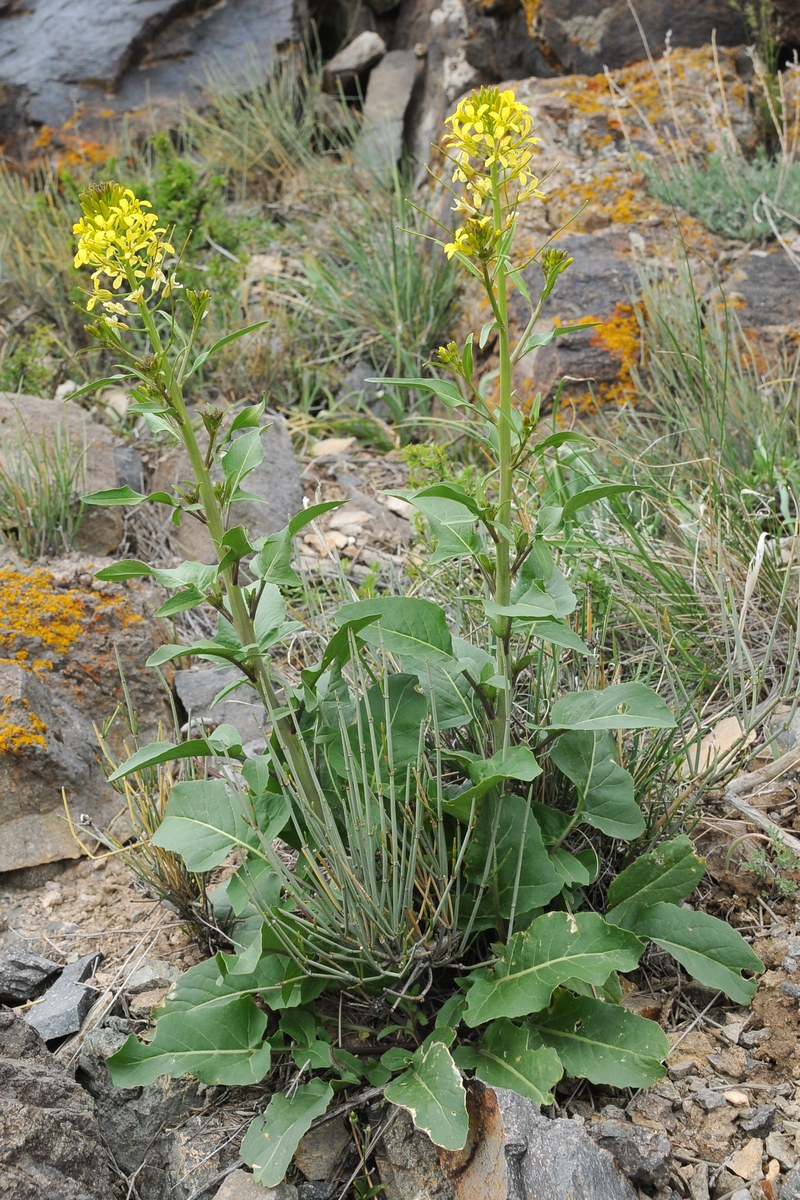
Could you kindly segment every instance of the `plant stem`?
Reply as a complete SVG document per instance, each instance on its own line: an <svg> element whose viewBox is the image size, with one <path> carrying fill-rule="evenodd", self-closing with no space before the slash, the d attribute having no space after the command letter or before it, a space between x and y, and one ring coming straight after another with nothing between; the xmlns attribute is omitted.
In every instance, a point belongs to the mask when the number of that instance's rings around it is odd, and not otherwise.
<svg viewBox="0 0 800 1200"><path fill-rule="evenodd" d="M279 716L281 703L272 683L268 666L263 656L258 650L255 629L242 588L235 580L232 568L228 567L220 572L230 609L231 621L246 655L246 665L252 672L253 681L265 710L270 718L295 780L316 810L320 799L319 784L305 750L287 716ZM164 347L152 314L145 303L141 303L139 309L146 330L154 350L160 360L169 399L197 486L218 564L225 552L222 543L226 530L221 506L187 410L180 383L164 352Z"/></svg>
<svg viewBox="0 0 800 1200"><path fill-rule="evenodd" d="M505 257L500 255L497 265L495 305L498 319L499 363L499 406L497 420L499 493L497 516L499 539L497 544L494 589L494 603L505 606L510 603L511 580L511 548L509 537L512 521L512 500L513 478L511 439L512 429L512 367L509 336L507 298L507 277ZM511 621L510 617L499 617L497 624L497 673L500 680L497 709L493 725L494 752L510 746L513 670L509 648ZM503 221L497 166L492 168L492 209L495 228L502 233Z"/></svg>

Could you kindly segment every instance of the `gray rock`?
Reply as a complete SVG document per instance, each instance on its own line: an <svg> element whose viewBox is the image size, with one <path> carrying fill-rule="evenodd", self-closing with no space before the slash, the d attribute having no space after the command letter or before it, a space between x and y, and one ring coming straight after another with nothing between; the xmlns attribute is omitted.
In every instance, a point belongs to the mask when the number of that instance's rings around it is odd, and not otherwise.
<svg viewBox="0 0 800 1200"><path fill-rule="evenodd" d="M694 1098L696 1103L706 1112L710 1112L716 1109L727 1107L727 1102L724 1098L721 1093L708 1088L701 1088L697 1092Z"/></svg>
<svg viewBox="0 0 800 1200"><path fill-rule="evenodd" d="M146 1087L120 1090L112 1082L105 1060L120 1047L130 1029L127 1022L116 1022L117 1028L106 1027L90 1031L83 1043L78 1064L77 1076L86 1092L95 1099L101 1133L120 1169L127 1175L136 1175L136 1187L141 1200L160 1200L172 1194L177 1181L169 1167L173 1140L171 1131L197 1104L200 1094L199 1085L191 1079L174 1080L163 1078Z"/></svg>
<svg viewBox="0 0 800 1200"><path fill-rule="evenodd" d="M119 486L112 433L105 425L93 420L76 404L67 405L35 396L0 392L0 471L13 455L15 446L22 440L41 439L53 454L57 436L66 439L73 454L84 460L84 479L77 484L80 492L87 493ZM76 539L77 547L93 554L105 555L114 553L119 546L123 527L120 509L90 506L85 511ZM3 73L2 42L3 21L0 17L0 87Z"/></svg>
<svg viewBox="0 0 800 1200"><path fill-rule="evenodd" d="M337 1191L335 1185L321 1181L305 1181L298 1186L298 1200L334 1200Z"/></svg>
<svg viewBox="0 0 800 1200"><path fill-rule="evenodd" d="M781 1182L778 1193L779 1200L800 1200L800 1167L795 1167L787 1173Z"/></svg>
<svg viewBox="0 0 800 1200"><path fill-rule="evenodd" d="M264 536L283 528L302 507L303 489L301 474L285 422L279 416L271 416L271 424L263 437L264 461L244 480L244 490L258 497L258 501L238 501L232 507L229 522L231 526L244 525L252 538ZM180 527L172 536L179 553L188 560L210 563L213 558L213 546L205 525L190 519L184 519ZM151 482L152 490L167 490L190 477L188 458L181 447L162 455Z"/></svg>
<svg viewBox="0 0 800 1200"><path fill-rule="evenodd" d="M664 1186L669 1180L670 1169L669 1165L672 1149L670 1141L664 1134L616 1119L605 1119L587 1124L586 1131L596 1144L610 1152L619 1168L631 1182L647 1188Z"/></svg>
<svg viewBox="0 0 800 1200"><path fill-rule="evenodd" d="M107 1160L91 1098L47 1052L40 1038L25 1022L9 1013L0 1013L0 1175L4 1200L41 1200L44 1196L58 1200L108 1200L112 1193Z"/></svg>
<svg viewBox="0 0 800 1200"><path fill-rule="evenodd" d="M14 134L29 124L58 128L80 111L82 133L102 125L102 111L131 112L140 108L166 120L176 116L181 102L200 104L204 63L218 61L232 83L244 88L256 73L263 79L282 48L298 41L308 29L307 0L229 0L224 5L205 0L188 5L171 0L142 0L110 9L102 0L29 0L23 7L13 3L11 12L0 16L0 87L4 100L0 122L0 132Z"/></svg>
<svg viewBox="0 0 800 1200"><path fill-rule="evenodd" d="M346 91L353 86L355 82L365 80L370 70L379 63L386 53L386 44L380 35L371 31L363 31L328 61L323 70L322 86L325 92L336 94L340 88Z"/></svg>
<svg viewBox="0 0 800 1200"><path fill-rule="evenodd" d="M170 962L154 959L148 959L135 968L125 980L124 987L126 992L132 995L136 995L153 989L168 988L180 975L181 971Z"/></svg>
<svg viewBox="0 0 800 1200"><path fill-rule="evenodd" d="M541 1115L532 1104L515 1093L501 1089L494 1089L503 1126L508 1174L507 1200L551 1200L555 1197L579 1197L583 1200L635 1200L636 1193L628 1181L618 1171L611 1154L597 1145L579 1122L563 1119L551 1120Z"/></svg>
<svg viewBox="0 0 800 1200"><path fill-rule="evenodd" d="M176 671L174 685L182 705L189 715L193 729L199 724L210 730L224 723L232 724L241 736L243 744L250 747L256 743L264 745L265 710L257 700L254 691L245 683L212 707L213 698L228 685L242 678L241 672L234 668L201 667Z"/></svg>
<svg viewBox="0 0 800 1200"><path fill-rule="evenodd" d="M403 1112L390 1124L376 1157L386 1200L468 1200L553 1200L570 1197L582 1200L637 1200L637 1193L619 1171L611 1154L597 1145L578 1121L546 1118L528 1101L508 1090L484 1088L473 1082L468 1091L470 1134L465 1148L459 1152L436 1151L427 1137L414 1131L410 1118Z"/></svg>
<svg viewBox="0 0 800 1200"><path fill-rule="evenodd" d="M119 486L129 486L134 490L140 492L144 490L144 465L141 457L137 451L129 446L123 444L114 446L114 455L118 482Z"/></svg>
<svg viewBox="0 0 800 1200"><path fill-rule="evenodd" d="M42 957L28 953L22 949L4 956L0 961L0 1001L7 1003L21 1003L32 999L39 995L47 983L62 969L60 965Z"/></svg>
<svg viewBox="0 0 800 1200"><path fill-rule="evenodd" d="M102 957L100 953L90 953L65 966L56 982L49 988L42 999L31 1007L25 1015L25 1019L39 1034L45 1042L57 1041L79 1031L97 995L96 990L91 984L84 982L91 978Z"/></svg>
<svg viewBox="0 0 800 1200"><path fill-rule="evenodd" d="M213 1195L212 1200L300 1200L298 1190L293 1184L283 1182L274 1188L265 1188L254 1181L253 1175L243 1170L239 1169L229 1175L218 1190Z"/></svg>
<svg viewBox="0 0 800 1200"><path fill-rule="evenodd" d="M536 7L532 33L548 60L562 74L601 72L606 66L612 69L643 60L645 47L626 0L542 0ZM636 6L650 50L656 57L662 53L668 32L673 31L672 44L684 46L706 45L715 31L719 45L741 45L746 39L741 18L725 0L705 0L700 5L694 0L674 0L668 5L649 1Z"/></svg>
<svg viewBox="0 0 800 1200"><path fill-rule="evenodd" d="M776 1106L772 1104L758 1106L746 1120L742 1120L739 1127L742 1131L752 1137L765 1137L774 1129L777 1113Z"/></svg>
<svg viewBox="0 0 800 1200"><path fill-rule="evenodd" d="M370 75L363 111L364 120L355 148L356 160L368 170L381 176L390 178L403 154L406 115L418 75L419 60L412 50L391 50Z"/></svg>
<svg viewBox="0 0 800 1200"><path fill-rule="evenodd" d="M295 1165L309 1181L325 1181L335 1176L345 1154L352 1143L351 1137L343 1121L327 1121L310 1129L302 1138L295 1153L294 1160Z"/></svg>

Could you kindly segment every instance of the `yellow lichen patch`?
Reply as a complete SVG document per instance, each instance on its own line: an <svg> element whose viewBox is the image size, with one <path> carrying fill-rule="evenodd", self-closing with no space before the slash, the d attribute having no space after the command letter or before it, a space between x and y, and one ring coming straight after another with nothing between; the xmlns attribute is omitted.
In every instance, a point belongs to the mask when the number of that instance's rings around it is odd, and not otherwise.
<svg viewBox="0 0 800 1200"><path fill-rule="evenodd" d="M591 344L604 350L617 366L616 379L610 382L598 381L593 388L582 392L570 393L562 397L561 405L562 415L567 410L584 413L590 413L607 404L624 404L632 399L632 372L640 357L641 349L641 332L638 318L632 304L618 303L610 316L605 318L589 315L579 318L583 322L596 322L596 327L590 339Z"/></svg>
<svg viewBox="0 0 800 1200"><path fill-rule="evenodd" d="M86 599L79 591L58 588L52 573L41 567L28 573L7 568L0 571L0 651L3 655L3 661L40 669L52 666L53 657L67 653L82 631L82 623L86 616ZM27 661L27 653L23 642L34 639L45 653L33 663Z"/></svg>
<svg viewBox="0 0 800 1200"><path fill-rule="evenodd" d="M529 33L533 36L535 23L538 12L540 0L521 0L521 4L524 12Z"/></svg>
<svg viewBox="0 0 800 1200"><path fill-rule="evenodd" d="M44 736L47 726L34 712L30 711L27 700L23 699L19 703L24 712L24 721L14 720L12 715L13 701L11 695L5 695L0 703L0 753L17 753L34 746L43 748L47 745Z"/></svg>

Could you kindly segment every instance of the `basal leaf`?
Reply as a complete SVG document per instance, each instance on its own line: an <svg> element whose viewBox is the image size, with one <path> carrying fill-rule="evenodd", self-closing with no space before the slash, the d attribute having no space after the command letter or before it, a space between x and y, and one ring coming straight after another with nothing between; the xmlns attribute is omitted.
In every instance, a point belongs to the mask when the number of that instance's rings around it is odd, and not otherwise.
<svg viewBox="0 0 800 1200"><path fill-rule="evenodd" d="M540 1011L547 1006L555 989L567 979L574 977L589 983L602 984L612 971L629 971L636 967L644 948L642 943L629 933L609 925L597 914L590 912L569 913L551 912L535 919L527 930L512 936L495 965L489 970L476 973L468 990L465 1022L472 1027L499 1017L519 1017Z"/></svg>
<svg viewBox="0 0 800 1200"><path fill-rule="evenodd" d="M478 1078L490 1086L509 1089L530 1100L539 1107L553 1104L551 1090L562 1077L564 1069L556 1052L550 1048L532 1044L530 1029L521 1027L504 1018L490 1023L478 1045L460 1047L455 1053L456 1064L463 1069L472 1069Z"/></svg>
<svg viewBox="0 0 800 1200"><path fill-rule="evenodd" d="M629 841L639 836L645 829L644 818L634 796L634 778L616 762L616 746L613 736L607 731L570 731L557 739L550 752L550 760L576 786L581 817L581 821L612 837Z"/></svg>
<svg viewBox="0 0 800 1200"><path fill-rule="evenodd" d="M320 1079L313 1079L295 1088L290 1096L281 1092L273 1095L263 1115L256 1117L248 1129L240 1149L242 1160L252 1168L254 1179L266 1188L275 1188L282 1182L301 1139L310 1128L314 1120L325 1113L333 1097L333 1090L328 1083Z"/></svg>
<svg viewBox="0 0 800 1200"><path fill-rule="evenodd" d="M108 778L112 783L134 772L169 761L178 761L185 758L215 755L219 750L206 738L199 738L180 743L162 742L150 743L140 748L117 768Z"/></svg>
<svg viewBox="0 0 800 1200"><path fill-rule="evenodd" d="M613 880L608 890L606 919L610 922L627 928L635 920L634 911L648 908L659 902L678 902L684 900L695 888L705 873L705 862L695 854L690 840L686 835L681 835L636 859Z"/></svg>
<svg viewBox="0 0 800 1200"><path fill-rule="evenodd" d="M190 1074L204 1083L246 1086L260 1082L269 1071L271 1054L269 1044L262 1041L268 1016L248 996L231 999L225 1005L163 1014L157 1021L155 1034L150 1044L139 1043L133 1034L108 1061L113 1081L117 1087L147 1086L160 1076L167 1075L175 1077Z"/></svg>
<svg viewBox="0 0 800 1200"><path fill-rule="evenodd" d="M633 919L637 936L653 941L672 956L700 983L709 988L722 991L737 1004L748 1004L756 992L756 981L741 976L743 971L759 973L764 969L762 962L741 935L725 922L711 915L665 902L636 912Z"/></svg>
<svg viewBox="0 0 800 1200"><path fill-rule="evenodd" d="M650 688L638 681L608 686L604 689L570 693L559 698L551 709L549 726L551 730L594 730L648 728L672 728L675 724L675 719L664 701Z"/></svg>
<svg viewBox="0 0 800 1200"><path fill-rule="evenodd" d="M448 1150L460 1150L465 1145L469 1127L466 1105L466 1095L460 1073L447 1047L442 1042L434 1042L428 1047L417 1050L405 1072L390 1083L385 1090L386 1099L408 1111L416 1127L426 1133L434 1144Z"/></svg>
<svg viewBox="0 0 800 1200"><path fill-rule="evenodd" d="M533 1027L545 1044L556 1051L568 1074L615 1087L646 1087L665 1075L662 1061L670 1051L667 1037L658 1025L616 1005L587 997L578 997L560 991L549 1011L535 1016Z"/></svg>
<svg viewBox="0 0 800 1200"><path fill-rule="evenodd" d="M172 985L164 1003L164 1012L182 1012L223 1007L244 996L258 996L270 1009L279 1010L296 1007L308 996L303 985L308 981L302 970L287 957L275 954L261 955L252 971L237 972L237 961L241 956L219 953L189 969Z"/></svg>
<svg viewBox="0 0 800 1200"><path fill-rule="evenodd" d="M164 818L152 838L153 845L179 853L190 871L205 872L220 864L233 849L252 849L257 843L252 814L246 794L224 779L183 781L173 786L168 799ZM261 828L262 837L276 837L288 818L288 805L277 797L276 818L272 830Z"/></svg>

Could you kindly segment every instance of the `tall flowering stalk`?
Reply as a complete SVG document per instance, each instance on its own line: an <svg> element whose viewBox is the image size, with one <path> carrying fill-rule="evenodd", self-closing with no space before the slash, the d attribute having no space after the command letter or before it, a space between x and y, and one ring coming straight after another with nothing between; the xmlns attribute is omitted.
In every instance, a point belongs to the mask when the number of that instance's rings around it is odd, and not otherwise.
<svg viewBox="0 0 800 1200"><path fill-rule="evenodd" d="M149 204L113 180L87 188L80 196L82 215L72 228L78 241L74 264L93 268L87 311L102 309L91 331L128 364L128 378L138 378L142 402L140 410L179 440L187 452L197 491L196 503L173 502L173 509L187 511L207 525L216 555L221 589L211 585L204 597L232 626L243 652L242 664L271 719L295 784L314 802L320 791L307 754L290 719L285 714L273 684L267 656L260 651L253 607L238 577L238 560L226 543L226 512L247 472L253 468L256 460L231 476L222 492L213 482L210 469L215 450L221 450L220 429L224 414L208 414L203 418L210 445L204 454L186 405L184 389L187 380L216 349L257 326L238 331L193 360L193 346L211 296L206 292L186 292L193 327L185 336L171 312L161 312L164 302L183 289L174 272L168 273L167 262L175 252L165 227L160 225ZM138 357L120 334L132 328L127 322L138 318L153 354ZM89 498L95 503L131 503L127 488L118 493ZM232 433L248 424L239 417L226 435L229 445ZM257 425L264 406L248 421Z"/></svg>
<svg viewBox="0 0 800 1200"><path fill-rule="evenodd" d="M515 271L511 256L518 208L524 200L545 198L530 164L540 140L533 135L533 121L527 107L516 99L512 90L484 87L464 98L446 122L449 131L444 140L445 152L454 166L452 181L461 187L453 210L465 218L443 250L448 258L458 257L469 270L481 277L494 315L498 341L499 395L496 413L498 500L495 525L496 555L492 597L498 606L506 607L510 604L514 539L512 430L513 396L512 367L522 351L542 308L543 295L517 348L511 351L507 298ZM493 725L495 750L506 749L510 746L513 668L510 650L511 618L503 615L497 619L497 664L500 683ZM439 352L440 363L452 366L452 357L446 348ZM564 254L560 270L568 263ZM552 268L545 266L546 280Z"/></svg>

